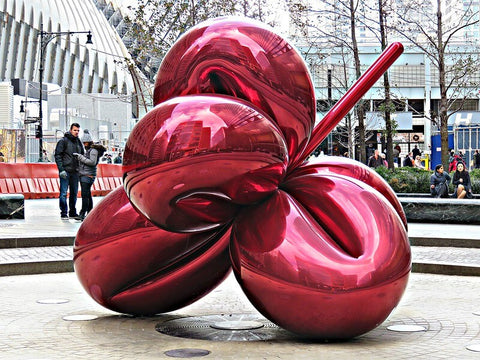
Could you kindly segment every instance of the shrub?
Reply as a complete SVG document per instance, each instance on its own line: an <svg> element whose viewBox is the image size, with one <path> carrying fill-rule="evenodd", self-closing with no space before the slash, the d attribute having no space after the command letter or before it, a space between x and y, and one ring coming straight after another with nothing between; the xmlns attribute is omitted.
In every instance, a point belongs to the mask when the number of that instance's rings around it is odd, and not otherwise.
<svg viewBox="0 0 480 360"><path fill-rule="evenodd" d="M376 168L377 173L383 177L396 193L430 193L430 176L434 173L432 171L409 167L403 167L392 169L388 169L384 167ZM470 171L470 175L472 186L472 191L475 195L480 193L480 169L475 169ZM454 193L454 187L452 183L450 183L449 193ZM454 172L450 173L452 180Z"/></svg>

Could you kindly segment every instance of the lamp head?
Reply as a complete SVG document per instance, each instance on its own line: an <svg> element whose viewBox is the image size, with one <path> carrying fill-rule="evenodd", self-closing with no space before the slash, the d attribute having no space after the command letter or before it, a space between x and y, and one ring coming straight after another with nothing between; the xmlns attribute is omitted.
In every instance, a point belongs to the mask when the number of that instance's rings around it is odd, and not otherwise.
<svg viewBox="0 0 480 360"><path fill-rule="evenodd" d="M90 30L87 35L87 39L86 44L93 44L92 39L92 35Z"/></svg>

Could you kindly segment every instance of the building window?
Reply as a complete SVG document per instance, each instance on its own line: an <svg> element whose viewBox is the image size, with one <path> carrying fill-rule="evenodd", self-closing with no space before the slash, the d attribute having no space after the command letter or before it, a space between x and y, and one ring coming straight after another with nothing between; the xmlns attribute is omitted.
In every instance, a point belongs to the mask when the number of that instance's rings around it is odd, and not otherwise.
<svg viewBox="0 0 480 360"><path fill-rule="evenodd" d="M425 83L425 65L399 65L397 66L392 66L389 72L390 76L390 82L391 86L400 87L424 87Z"/></svg>
<svg viewBox="0 0 480 360"><path fill-rule="evenodd" d="M424 99L408 99L408 111L411 111L414 118L417 117L424 117Z"/></svg>

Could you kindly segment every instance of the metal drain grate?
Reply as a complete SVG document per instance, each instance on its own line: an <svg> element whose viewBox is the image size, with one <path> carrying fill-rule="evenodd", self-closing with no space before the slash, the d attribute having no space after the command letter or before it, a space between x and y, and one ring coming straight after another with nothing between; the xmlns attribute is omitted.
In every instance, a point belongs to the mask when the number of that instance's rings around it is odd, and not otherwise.
<svg viewBox="0 0 480 360"><path fill-rule="evenodd" d="M161 333L172 336L184 338L217 341L255 341L275 339L294 339L295 335L277 326L259 315L253 314L218 314L195 317L187 317L169 320L156 325L156 330Z"/></svg>

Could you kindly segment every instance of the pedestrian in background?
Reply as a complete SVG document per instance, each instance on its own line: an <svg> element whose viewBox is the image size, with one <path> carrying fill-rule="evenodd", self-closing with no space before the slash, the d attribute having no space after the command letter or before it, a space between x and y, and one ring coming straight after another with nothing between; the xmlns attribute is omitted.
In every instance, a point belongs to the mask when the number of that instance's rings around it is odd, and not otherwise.
<svg viewBox="0 0 480 360"><path fill-rule="evenodd" d="M114 158L113 163L116 164L122 164L123 161L122 154L120 151L117 156Z"/></svg>
<svg viewBox="0 0 480 360"><path fill-rule="evenodd" d="M97 166L100 158L106 150L101 144L95 144L92 137L86 128L81 140L85 148L85 155L78 153L72 154L78 159L79 165L79 173L81 189L82 203L82 207L80 212L76 219L82 221L83 221L85 217L93 208L93 198L91 192L91 188L96 178Z"/></svg>
<svg viewBox="0 0 480 360"><path fill-rule="evenodd" d="M462 162L463 164L463 159L461 155L461 152L457 154L452 150L450 154L449 161L449 172L455 171L458 163Z"/></svg>
<svg viewBox="0 0 480 360"><path fill-rule="evenodd" d="M414 167L414 163L413 152L409 152L407 156L404 160L403 166L406 167Z"/></svg>
<svg viewBox="0 0 480 360"><path fill-rule="evenodd" d="M401 156L400 158L401 150L401 146L400 148L399 144L396 144L394 148L394 157L396 157L396 160L393 160L397 162L399 168L400 166L401 168Z"/></svg>
<svg viewBox="0 0 480 360"><path fill-rule="evenodd" d="M426 168L422 165L422 161L420 155L418 155L415 157L414 166L415 168L424 169Z"/></svg>
<svg viewBox="0 0 480 360"><path fill-rule="evenodd" d="M421 156L421 152L418 148L417 145L415 145L413 150L412 151L413 159L416 159L417 156Z"/></svg>
<svg viewBox="0 0 480 360"><path fill-rule="evenodd" d="M466 197L469 198L473 198L471 186L471 182L469 173L465 168L464 163L458 163L456 170L453 176L453 183L456 187L454 194L454 197L461 199Z"/></svg>
<svg viewBox="0 0 480 360"><path fill-rule="evenodd" d="M442 164L436 165L434 173L430 176L430 191L432 196L438 198L448 198L448 185L451 179L448 173L444 173L444 168Z"/></svg>
<svg viewBox="0 0 480 360"><path fill-rule="evenodd" d="M388 167L388 163L386 159L386 155L385 153L381 153L380 155L382 159L383 163L383 167L384 165L387 169Z"/></svg>
<svg viewBox="0 0 480 360"><path fill-rule="evenodd" d="M79 216L76 212L76 204L79 178L78 173L78 168L79 164L77 158L72 154L75 153L84 154L84 148L79 138L80 125L77 123L72 123L69 131L64 134L64 137L59 140L55 149L55 161L59 172L60 184L60 190L59 203L62 219L68 220L69 216L73 218ZM68 191L70 192L68 206L66 201Z"/></svg>
<svg viewBox="0 0 480 360"><path fill-rule="evenodd" d="M367 165L372 168L376 168L380 166L384 166L384 163L382 158L379 154L379 150L377 149L375 149L372 156L368 159L368 161Z"/></svg>
<svg viewBox="0 0 480 360"><path fill-rule="evenodd" d="M475 152L473 156L474 164L473 164L475 169L480 169L480 154L478 149L476 150L475 151Z"/></svg>

